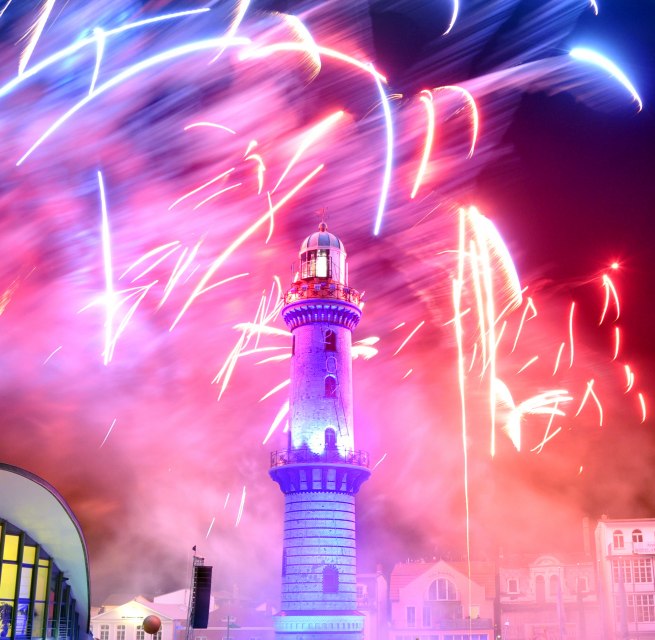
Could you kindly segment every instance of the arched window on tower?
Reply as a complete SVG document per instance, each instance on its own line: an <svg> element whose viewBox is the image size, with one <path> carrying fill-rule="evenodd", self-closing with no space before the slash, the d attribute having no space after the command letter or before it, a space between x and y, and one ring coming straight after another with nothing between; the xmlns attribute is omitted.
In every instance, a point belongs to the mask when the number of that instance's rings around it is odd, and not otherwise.
<svg viewBox="0 0 655 640"><path fill-rule="evenodd" d="M337 447L336 431L330 427L325 430L324 434L325 450L335 450Z"/></svg>
<svg viewBox="0 0 655 640"><path fill-rule="evenodd" d="M337 396L336 392L337 388L337 382L335 376L325 376L325 398L336 398Z"/></svg>
<svg viewBox="0 0 655 640"><path fill-rule="evenodd" d="M613 547L616 549L624 549L624 541L623 532L620 530L615 530L613 533Z"/></svg>
<svg viewBox="0 0 655 640"><path fill-rule="evenodd" d="M325 331L324 339L325 351L328 352L336 352L336 332L330 328Z"/></svg>
<svg viewBox="0 0 655 640"><path fill-rule="evenodd" d="M333 566L329 565L324 567L323 572L323 579L322 581L323 593L338 593L339 589L339 573L337 568Z"/></svg>

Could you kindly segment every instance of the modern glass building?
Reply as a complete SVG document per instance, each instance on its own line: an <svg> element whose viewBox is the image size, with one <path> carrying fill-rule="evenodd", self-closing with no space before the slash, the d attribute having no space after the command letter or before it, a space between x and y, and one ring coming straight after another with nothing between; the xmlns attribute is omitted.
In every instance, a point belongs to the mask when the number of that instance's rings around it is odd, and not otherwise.
<svg viewBox="0 0 655 640"><path fill-rule="evenodd" d="M50 484L27 471L0 463L0 638L88 640L89 634L89 577L87 548L78 522L64 500Z"/></svg>

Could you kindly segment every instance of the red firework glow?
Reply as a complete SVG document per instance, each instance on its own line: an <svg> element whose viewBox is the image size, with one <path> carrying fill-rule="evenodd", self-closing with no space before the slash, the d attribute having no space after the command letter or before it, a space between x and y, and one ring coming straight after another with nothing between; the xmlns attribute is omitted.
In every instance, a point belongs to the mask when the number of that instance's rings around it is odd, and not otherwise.
<svg viewBox="0 0 655 640"><path fill-rule="evenodd" d="M361 327L355 337L356 421L360 443L378 463L360 507L364 562L402 557L468 542L485 550L479 531L492 532L493 544L536 519L546 510L555 530L608 504L590 489L607 462L602 443L620 426L626 432L650 429L648 380L626 328L637 309L621 302L624 268L577 281L546 282L543 273L519 280L523 259L512 260L513 225L494 226L489 212L469 206L487 195L475 180L506 157L502 143L523 91L567 92L591 106L617 106L613 119L633 117L642 100L618 66L603 70L598 55L551 53L590 9L588 2L536 3L526 23L543 25L551 36L543 43L507 18L521 2L478 0L431 15L435 33L422 32L421 55L395 70L390 46L383 37L394 18L364 2L315 2L292 16L241 1L177 11L175 2L98 1L78 7L52 1L8 5L0 20L8 44L28 34L21 58L10 45L0 52L3 155L0 305L4 459L44 476L69 499L89 538L95 599L112 590L150 590L180 586L187 550L199 541L230 582L275 586L281 517L277 490L267 477L268 450L281 440L287 418L288 334L278 321L281 293L293 278L293 257L322 214L348 247L352 283L369 294ZM394 5L409 16L422 4L408 0ZM166 575L145 570L166 555ZM628 488L613 493L628 504L638 502ZM570 501L560 500L561 485L569 487Z"/></svg>

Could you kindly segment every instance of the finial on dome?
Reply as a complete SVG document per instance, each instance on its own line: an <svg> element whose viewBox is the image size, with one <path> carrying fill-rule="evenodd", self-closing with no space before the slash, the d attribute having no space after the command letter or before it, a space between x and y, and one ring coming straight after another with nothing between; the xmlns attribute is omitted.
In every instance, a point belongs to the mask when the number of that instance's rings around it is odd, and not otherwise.
<svg viewBox="0 0 655 640"><path fill-rule="evenodd" d="M325 221L321 221L319 224L318 228L319 232L326 232L328 228L327 224Z"/></svg>

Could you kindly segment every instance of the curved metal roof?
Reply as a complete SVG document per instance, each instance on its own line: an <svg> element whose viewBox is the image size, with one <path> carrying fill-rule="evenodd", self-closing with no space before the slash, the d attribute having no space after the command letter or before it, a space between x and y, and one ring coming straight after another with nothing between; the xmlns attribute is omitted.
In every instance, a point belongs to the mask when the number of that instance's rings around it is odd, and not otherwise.
<svg viewBox="0 0 655 640"><path fill-rule="evenodd" d="M318 231L313 233L306 238L303 242L300 249L300 254L301 254L309 250L322 249L337 249L345 254L346 253L344 245L338 237L327 231L327 225L325 222L321 222Z"/></svg>
<svg viewBox="0 0 655 640"><path fill-rule="evenodd" d="M90 608L89 587L88 553L80 525L70 508L60 494L45 480L25 470L11 465L0 463L0 485L3 489L0 499L0 516L29 535L50 555L54 562L68 580L75 600L81 631L88 633Z"/></svg>

